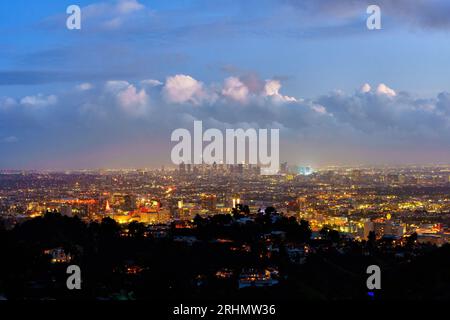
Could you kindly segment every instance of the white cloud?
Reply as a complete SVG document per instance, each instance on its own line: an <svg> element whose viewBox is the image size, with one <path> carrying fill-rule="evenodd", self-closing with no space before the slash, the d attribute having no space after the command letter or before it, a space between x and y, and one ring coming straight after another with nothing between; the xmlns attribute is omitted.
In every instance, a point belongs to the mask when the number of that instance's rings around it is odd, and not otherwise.
<svg viewBox="0 0 450 320"><path fill-rule="evenodd" d="M366 83L362 85L360 89L360 92L363 93L367 93L371 91L371 86L367 83Z"/></svg>
<svg viewBox="0 0 450 320"><path fill-rule="evenodd" d="M377 94L384 95L391 97L395 97L396 96L396 92L392 89L390 88L386 85L382 83L380 84L379 84L376 90Z"/></svg>
<svg viewBox="0 0 450 320"><path fill-rule="evenodd" d="M270 97L272 97L281 102L296 102L297 100L296 98L282 95L279 92L281 88L281 84L279 80L267 80L264 88L264 92L265 96Z"/></svg>
<svg viewBox="0 0 450 320"><path fill-rule="evenodd" d="M249 89L248 88L239 78L235 77L230 77L226 79L225 80L224 85L221 93L222 93L223 96L227 97L239 102L244 103L247 101L249 93Z"/></svg>
<svg viewBox="0 0 450 320"><path fill-rule="evenodd" d="M203 100L207 98L207 93L204 91L203 84L190 76L181 74L173 76L167 78L163 91L164 96L168 102L173 103L184 103L189 102L195 104L200 104Z"/></svg>
<svg viewBox="0 0 450 320"><path fill-rule="evenodd" d="M148 106L149 98L144 89L138 91L135 86L129 85L127 88L119 92L117 96L118 101L120 106L123 110L131 115L135 116L144 115L147 111Z"/></svg>
<svg viewBox="0 0 450 320"><path fill-rule="evenodd" d="M147 80L142 80L141 83L143 85L147 85L151 87L155 87L163 85L163 83L161 81L153 79L145 79Z"/></svg>
<svg viewBox="0 0 450 320"><path fill-rule="evenodd" d="M327 111L325 107L321 105L314 104L312 107L312 109L318 113L323 114L327 114Z"/></svg>
<svg viewBox="0 0 450 320"><path fill-rule="evenodd" d="M116 30L127 25L129 23L133 23L141 12L149 11L145 6L136 0L117 0L113 1L107 1L90 4L82 8L83 23L90 28L93 29L108 31Z"/></svg>
<svg viewBox="0 0 450 320"><path fill-rule="evenodd" d="M102 110L101 106L107 105L111 98L116 101L118 107L129 116L136 117L146 115L150 109L149 96L144 88L137 88L135 85L123 80L110 80L105 83L103 93L99 98L100 100L94 103L84 104L84 110L82 111L94 110L98 113L105 114L106 110Z"/></svg>
<svg viewBox="0 0 450 320"><path fill-rule="evenodd" d="M77 90L82 91L87 91L92 89L93 87L94 86L90 83L82 83L76 86L76 88Z"/></svg>
<svg viewBox="0 0 450 320"><path fill-rule="evenodd" d="M125 16L138 11L144 10L145 6L136 0L116 0L118 1L102 2L94 3L82 8L82 12L84 17L89 18L95 18L97 19L107 15L114 18L121 16Z"/></svg>
<svg viewBox="0 0 450 320"><path fill-rule="evenodd" d="M47 96L40 94L33 96L27 96L21 99L20 101L21 105L28 107L44 107L54 105L56 104L58 100L56 96L54 95L49 95Z"/></svg>
<svg viewBox="0 0 450 320"><path fill-rule="evenodd" d="M118 13L123 14L127 14L144 9L145 7L144 5L140 3L136 0L120 0L117 4L116 8L117 8Z"/></svg>
<svg viewBox="0 0 450 320"><path fill-rule="evenodd" d="M281 87L281 85L280 81L276 80L267 80L265 86L265 94L268 96L279 95L279 91Z"/></svg>
<svg viewBox="0 0 450 320"><path fill-rule="evenodd" d="M107 91L116 92L126 89L130 84L129 82L120 80L109 80L111 81L107 81L105 85L105 88Z"/></svg>
<svg viewBox="0 0 450 320"><path fill-rule="evenodd" d="M194 119L202 120L217 128L239 126L245 121L253 127L267 128L272 125L283 129L283 141L293 146L304 141L313 141L325 149L364 145L368 148L383 146L404 146L411 149L425 145L441 150L445 149L450 137L450 93L443 92L437 96L428 98L414 98L415 94L397 94L387 86L375 86L368 91L368 84L365 90L354 90L348 94L342 91L327 93L314 98L285 103L280 103L282 88L278 80L261 81L261 85L241 92L243 86L250 88L243 78L233 78L215 84L203 83L187 75L178 75L168 78L165 85L153 88L151 96L142 82L135 84L125 81L108 81L104 86L98 85L91 91L77 91L74 86L71 94L58 96L58 108L52 108L50 112L36 112L33 119L43 121L25 121L31 117L22 104L43 105L52 99L41 95L24 97L11 112L0 112L4 132L10 135L23 129L23 123L32 126L43 123L47 125L32 127L36 130L48 130L46 138L50 142L57 138L51 124L62 125L69 136L96 135L107 138L127 136L127 144L131 135L148 134L148 130L160 134L173 127L189 127ZM0 98L0 104L14 104L15 99ZM245 107L236 100L248 97ZM187 103L180 106L170 105L166 103ZM210 99L215 94L220 98L215 100ZM0 136L0 141L8 135ZM32 142L28 136L25 140Z"/></svg>

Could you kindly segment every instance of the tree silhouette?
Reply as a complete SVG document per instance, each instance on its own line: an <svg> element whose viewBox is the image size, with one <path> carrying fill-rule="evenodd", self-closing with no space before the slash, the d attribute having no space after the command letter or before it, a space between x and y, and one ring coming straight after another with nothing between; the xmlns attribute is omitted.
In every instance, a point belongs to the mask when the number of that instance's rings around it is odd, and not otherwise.
<svg viewBox="0 0 450 320"><path fill-rule="evenodd" d="M376 235L374 231L370 231L368 235L367 245L370 250L372 250L376 248Z"/></svg>
<svg viewBox="0 0 450 320"><path fill-rule="evenodd" d="M407 236L406 245L409 249L410 248L414 246L418 238L418 236L416 232L412 233L408 238Z"/></svg>
<svg viewBox="0 0 450 320"><path fill-rule="evenodd" d="M145 225L136 221L132 221L134 222L129 223L128 227L129 233L130 236L141 239L144 237L146 229Z"/></svg>

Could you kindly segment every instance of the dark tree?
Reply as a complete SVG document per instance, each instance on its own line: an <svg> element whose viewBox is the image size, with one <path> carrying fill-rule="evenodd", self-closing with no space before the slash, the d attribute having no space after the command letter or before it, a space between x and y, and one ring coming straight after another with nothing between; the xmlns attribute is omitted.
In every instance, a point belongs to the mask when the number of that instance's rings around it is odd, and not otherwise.
<svg viewBox="0 0 450 320"><path fill-rule="evenodd" d="M406 246L410 248L413 247L416 242L418 238L418 236L416 232L413 233L408 237L406 242Z"/></svg>
<svg viewBox="0 0 450 320"><path fill-rule="evenodd" d="M146 229L145 224L134 221L128 225L129 235L135 238L143 238L145 234Z"/></svg>
<svg viewBox="0 0 450 320"><path fill-rule="evenodd" d="M368 244L369 249L375 249L376 247L376 235L374 231L370 231L368 235L367 246Z"/></svg>

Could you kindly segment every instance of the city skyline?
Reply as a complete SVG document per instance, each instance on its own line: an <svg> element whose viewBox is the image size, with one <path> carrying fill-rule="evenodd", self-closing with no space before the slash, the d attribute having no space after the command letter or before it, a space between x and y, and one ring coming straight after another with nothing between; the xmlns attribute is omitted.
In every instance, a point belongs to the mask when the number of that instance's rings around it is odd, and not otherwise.
<svg viewBox="0 0 450 320"><path fill-rule="evenodd" d="M179 165L178 169L164 172L143 170L74 172L0 172L0 236L8 240L0 242L2 251L6 256L0 283L0 298L10 300L84 299L91 300L162 300L160 306L165 309L165 299L192 299L199 301L231 297L243 302L249 297L258 301L360 301L367 299L381 301L434 299L448 299L447 279L450 236L450 167L331 168L319 171L308 168L291 168L283 162L280 175L260 175L260 168L246 165ZM375 268L381 277L376 282L371 274ZM67 274L78 269L78 276Z"/></svg>
<svg viewBox="0 0 450 320"><path fill-rule="evenodd" d="M382 30L368 30L366 25L368 1L343 1L336 5L333 1L227 1L227 5L202 0L184 1L146 1L129 0L103 1L82 0L78 1L5 2L0 5L0 31L3 42L0 53L0 169L75 169L157 167L170 164L170 133L177 128L191 128L194 120L202 120L207 128L280 128L280 160L293 164L314 166L341 165L450 164L450 97L446 76L450 71L446 58L450 53L448 41L450 5L444 1L417 1L413 4L407 1L378 1L381 11ZM80 5L82 14L82 30L68 30L66 8L73 4Z"/></svg>

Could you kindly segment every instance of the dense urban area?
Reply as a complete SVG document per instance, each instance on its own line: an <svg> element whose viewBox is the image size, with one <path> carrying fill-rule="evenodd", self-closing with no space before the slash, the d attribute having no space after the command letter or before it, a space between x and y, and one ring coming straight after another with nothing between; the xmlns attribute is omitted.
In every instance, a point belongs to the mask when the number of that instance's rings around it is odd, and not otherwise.
<svg viewBox="0 0 450 320"><path fill-rule="evenodd" d="M388 299L449 298L448 284L450 277L450 166L360 167L331 167L316 169L307 166L299 167L283 163L277 175L262 176L259 167L248 165L181 165L177 168L118 170L93 170L58 172L0 171L0 253L4 262L0 265L0 297L7 299L50 299L67 298L121 300L188 297L196 299L228 297L245 298L270 297L280 299ZM71 264L79 265L83 273L83 290L69 292L66 287L66 267ZM383 290L368 293L366 267L372 264L379 265L383 273Z"/></svg>

